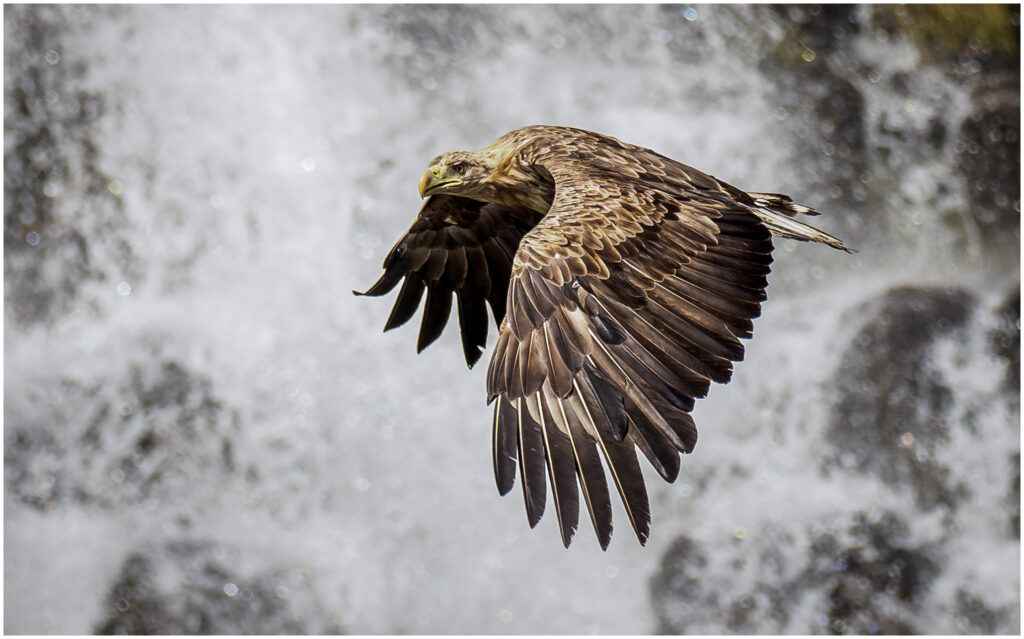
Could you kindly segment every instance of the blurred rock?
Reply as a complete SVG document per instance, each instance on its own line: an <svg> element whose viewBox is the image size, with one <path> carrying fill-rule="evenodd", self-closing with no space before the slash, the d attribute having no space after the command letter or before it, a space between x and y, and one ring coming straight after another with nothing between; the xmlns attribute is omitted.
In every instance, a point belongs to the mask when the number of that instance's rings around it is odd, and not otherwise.
<svg viewBox="0 0 1024 639"><path fill-rule="evenodd" d="M799 164L804 182L820 191L814 203L815 208L837 212L835 222L840 225L856 217L837 213L843 210L860 208L868 163L865 101L862 93L853 82L845 62L854 57L849 50L860 30L855 7L847 5L792 5L775 7L773 11L782 21L784 35L770 55L763 58L759 67L775 81L774 99L793 133L800 151L808 160ZM845 228L846 236L855 229Z"/></svg>
<svg viewBox="0 0 1024 639"><path fill-rule="evenodd" d="M1020 451L1018 451L1010 457L1010 466L1017 469L1015 475L1010 479L1008 491L1004 502L1010 513L1009 520L1009 535L1013 538L1020 539L1020 514L1021 492L1021 475L1020 471L1021 461Z"/></svg>
<svg viewBox="0 0 1024 639"><path fill-rule="evenodd" d="M791 537L784 534L757 535L739 544L710 548L684 536L674 542L663 557L661 568L651 579L650 588L661 634L705 633L710 634L738 633L857 634L906 634L932 631L933 625L920 625L916 612L940 571L933 548L913 545L907 538L907 527L896 513L885 513L875 519L860 513L846 529L810 534L809 550L802 565L791 564L797 549ZM709 556L720 553L730 554L708 570Z"/></svg>
<svg viewBox="0 0 1024 639"><path fill-rule="evenodd" d="M871 8L871 25L892 38L904 38L915 44L926 64L938 66L972 90L971 113L960 123L952 123L958 171L962 177L967 200L967 216L974 228L966 230L971 245L1000 248L1015 256L1020 250L1020 8L1013 5L876 5ZM963 225L962 210L959 206L946 218L954 231ZM935 137L944 137L946 126L936 120ZM944 187L941 183L936 185L936 192Z"/></svg>
<svg viewBox="0 0 1024 639"><path fill-rule="evenodd" d="M698 543L685 535L673 541L663 557L660 570L652 577L650 585L653 605L660 624L657 634L684 634L687 630L687 625L693 622L695 616L701 616L705 609L700 599L703 589L700 577L706 572L707 558Z"/></svg>
<svg viewBox="0 0 1024 639"><path fill-rule="evenodd" d="M899 216L868 214L906 205L892 196L904 192L941 214L942 223L971 247L983 243L1014 252L1020 244L1019 79L1019 7L1008 5L875 5L871 7L794 5L772 8L782 34L771 53L762 59L761 68L773 81L779 118L793 132L802 182L816 190L815 208L836 214L837 230L856 244L862 234L917 233L913 228L902 228ZM975 89L972 111L964 122L948 122L946 103L954 97L925 73L882 63L857 48L872 39L880 44L903 40L912 43L921 53L924 66L937 66L962 89ZM929 190L910 186L905 178L913 169L927 166L954 146L968 195L967 214L975 228L964 228L964 207L955 195L959 184L936 178ZM875 86L889 89L880 95Z"/></svg>
<svg viewBox="0 0 1024 639"><path fill-rule="evenodd" d="M1008 4L976 4L950 5L921 4L917 5L873 5L871 12L871 25L891 35L906 37L916 45L926 62L937 64L948 64L960 62L966 59L976 60L987 68L1019 69L1020 27L1020 7Z"/></svg>
<svg viewBox="0 0 1024 639"><path fill-rule="evenodd" d="M988 635L1005 632L1005 626L1008 616L1005 610L993 610L985 606L982 599L969 593L962 589L958 589L956 596L956 613L955 622L957 630L962 634L977 635Z"/></svg>
<svg viewBox="0 0 1024 639"><path fill-rule="evenodd" d="M970 215L977 225L985 243L1016 251L1020 248L1020 78L1018 73L985 74L973 95L973 111L961 125L957 147L959 169L964 179Z"/></svg>
<svg viewBox="0 0 1024 639"><path fill-rule="evenodd" d="M797 63L801 62L811 64L818 62L823 54L829 54L841 50L847 45L850 38L860 33L860 26L856 14L858 6L850 4L829 4L825 5L773 5L769 9L782 20L787 33L774 53L776 58ZM807 52L813 52L815 56L809 56Z"/></svg>
<svg viewBox="0 0 1024 639"><path fill-rule="evenodd" d="M954 288L902 287L891 290L865 306L861 312L868 318L843 355L831 386L838 393L827 435L836 452L824 459L823 469L841 467L876 473L891 484L911 486L922 508L932 508L939 505L952 506L962 496L964 488L949 478L949 470L932 461L938 446L947 441L949 430L964 426L949 420L953 397L947 382L931 363L931 350L940 338L960 336L975 304L974 298L966 291Z"/></svg>
<svg viewBox="0 0 1024 639"><path fill-rule="evenodd" d="M661 567L652 577L649 585L653 606L659 623L657 634L781 633L789 620L790 587L781 579L784 572L777 563L783 559L778 549L767 545L751 549L749 545L713 548L683 535L673 542L663 557ZM730 555L724 565L709 566L711 556L724 552ZM721 577L720 582L710 575Z"/></svg>
<svg viewBox="0 0 1024 639"><path fill-rule="evenodd" d="M66 501L110 507L166 496L167 491L185 489L203 475L226 479L236 472L231 440L238 428L237 416L224 408L207 376L192 372L173 359L157 359L151 364L131 363L121 379L101 375L87 380L66 377L42 385L23 396L5 398L5 479L9 495L36 508L47 509ZM56 392L43 393L42 388L59 388Z"/></svg>
<svg viewBox="0 0 1024 639"><path fill-rule="evenodd" d="M859 515L842 541L827 533L814 540L811 545L814 567L803 575L809 589L820 588L828 592L828 608L829 630L834 634L913 634L929 631L916 626L915 616L929 587L939 573L938 564L930 558L932 551L908 544L906 525L895 513L886 513L874 523L866 515Z"/></svg>
<svg viewBox="0 0 1024 639"><path fill-rule="evenodd" d="M340 634L340 627L326 621L323 614L310 614L292 603L296 598L308 602L312 597L308 585L297 574L289 575L282 571L242 574L225 566L223 550L208 542L181 541L135 552L128 556L116 581L107 594L104 606L105 616L94 626L97 634L169 635L222 634Z"/></svg>
<svg viewBox="0 0 1024 639"><path fill-rule="evenodd" d="M1009 293L1004 301L996 312L998 324L989 336L990 344L993 354L1005 360L1006 370L1003 386L1004 391L1019 408L1020 400L1020 307L1021 303L1019 283L1016 288Z"/></svg>
<svg viewBox="0 0 1024 639"><path fill-rule="evenodd" d="M107 108L103 97L75 87L86 72L84 64L61 46L68 19L66 7L40 6L12 7L5 17L5 63L4 238L5 292L9 317L22 324L49 320L67 310L86 280L104 280L116 273L133 280L137 275L138 264L128 244L120 238L116 227L125 223L119 183L101 169L94 127Z"/></svg>
<svg viewBox="0 0 1024 639"><path fill-rule="evenodd" d="M1020 288L1018 284L1007 296L996 312L997 325L989 334L989 345L993 354L1003 359L1006 369L1001 391L1018 416L1014 426L1019 426L1020 396ZM1016 473L1010 478L1009 485L1004 503L1009 513L1009 533L1012 538L1020 539L1020 507L1021 499L1020 450L1010 456L1010 468L1016 469Z"/></svg>

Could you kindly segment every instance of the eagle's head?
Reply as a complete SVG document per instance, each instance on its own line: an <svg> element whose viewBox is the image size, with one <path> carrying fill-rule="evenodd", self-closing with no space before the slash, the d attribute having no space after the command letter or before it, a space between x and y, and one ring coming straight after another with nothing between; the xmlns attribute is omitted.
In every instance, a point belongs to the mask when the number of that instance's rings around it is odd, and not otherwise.
<svg viewBox="0 0 1024 639"><path fill-rule="evenodd" d="M441 154L432 161L419 182L419 190L421 197L442 193L457 195L472 198L483 199L492 189L490 182L497 165L487 154L480 152L453 151Z"/></svg>
<svg viewBox="0 0 1024 639"><path fill-rule="evenodd" d="M519 154L520 146L516 141L501 138L480 151L454 151L441 154L435 158L419 180L419 191L422 198L436 194L448 194L486 202L515 206L524 206L545 214L553 198L553 181L545 169L535 168Z"/></svg>

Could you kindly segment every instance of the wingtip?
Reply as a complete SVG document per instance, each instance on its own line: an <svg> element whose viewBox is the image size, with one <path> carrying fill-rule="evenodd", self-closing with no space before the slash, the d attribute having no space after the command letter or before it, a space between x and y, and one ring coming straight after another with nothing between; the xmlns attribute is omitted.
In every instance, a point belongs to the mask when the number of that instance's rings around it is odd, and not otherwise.
<svg viewBox="0 0 1024 639"><path fill-rule="evenodd" d="M645 547L650 535L650 520L646 520L641 523L640 527L634 529L641 547Z"/></svg>
<svg viewBox="0 0 1024 639"><path fill-rule="evenodd" d="M594 531L601 550L607 552L613 535L614 525L610 520L606 522L606 526L602 526L598 527L595 523Z"/></svg>
<svg viewBox="0 0 1024 639"><path fill-rule="evenodd" d="M478 347L475 352L465 352L465 357L468 369L472 369L479 362L484 351ZM488 405L490 402L488 400Z"/></svg>
<svg viewBox="0 0 1024 639"><path fill-rule="evenodd" d="M575 534L575 529L565 532L563 532L562 537L563 544L566 549L569 549Z"/></svg>

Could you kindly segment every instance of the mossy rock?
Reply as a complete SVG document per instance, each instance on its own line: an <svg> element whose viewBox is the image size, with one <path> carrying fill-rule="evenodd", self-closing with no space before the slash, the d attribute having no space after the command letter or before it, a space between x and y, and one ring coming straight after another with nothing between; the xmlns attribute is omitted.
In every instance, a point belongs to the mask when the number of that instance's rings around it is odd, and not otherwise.
<svg viewBox="0 0 1024 639"><path fill-rule="evenodd" d="M1019 26L1019 5L955 5L916 4L912 5L880 5L873 7L872 25L894 35L901 35L912 41L929 61L936 62L964 53L977 57L991 54L1015 66L1019 64L1020 31Z"/></svg>

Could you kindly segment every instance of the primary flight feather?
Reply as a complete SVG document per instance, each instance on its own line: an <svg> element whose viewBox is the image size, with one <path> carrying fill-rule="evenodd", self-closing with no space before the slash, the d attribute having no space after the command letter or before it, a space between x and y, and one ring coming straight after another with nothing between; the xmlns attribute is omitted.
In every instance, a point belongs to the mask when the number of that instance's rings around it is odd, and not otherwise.
<svg viewBox="0 0 1024 639"><path fill-rule="evenodd" d="M531 528L541 519L550 489L564 545L568 547L577 528L581 494L601 546L606 549L612 533L610 493L602 458L641 545L650 531L649 501L635 450L639 449L667 482L676 480L681 454L691 452L698 436L691 413L695 399L706 396L711 382L726 383L744 352L740 338L749 338L767 286L773 234L848 250L841 241L795 219L797 214L817 215L781 194L746 192L660 154L596 133L566 127L531 126L509 132L480 151L446 153L433 159L418 186L426 201L411 228L386 257L383 276L363 295L384 296L404 279L385 331L409 321L427 293L417 347L420 351L438 338L446 325L455 296L466 364L473 366L483 352L489 327L487 304L500 330L487 373L488 400L495 403L492 441L495 478L502 496L512 489L518 471Z"/></svg>

